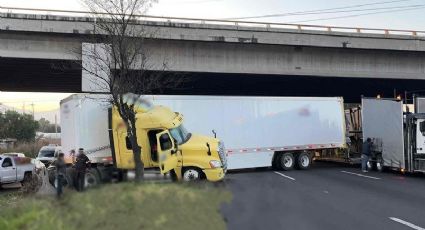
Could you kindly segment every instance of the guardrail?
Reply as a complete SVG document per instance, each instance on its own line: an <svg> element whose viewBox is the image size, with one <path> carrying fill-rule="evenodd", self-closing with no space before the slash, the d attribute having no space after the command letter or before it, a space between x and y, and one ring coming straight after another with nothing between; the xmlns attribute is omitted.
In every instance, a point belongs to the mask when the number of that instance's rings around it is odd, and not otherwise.
<svg viewBox="0 0 425 230"><path fill-rule="evenodd" d="M175 17L171 17L148 15L133 15L137 20L146 21L166 22L175 23L189 23L207 25L205 24L214 25L221 25L234 26L235 28L244 27L261 28L266 30L279 29L292 29L300 31L312 31L337 32L356 33L360 34L364 33L373 34L396 35L404 35L416 37L425 37L425 31L411 30L389 29L355 27L327 26L319 25L297 24L263 22L232 20L210 19L195 18ZM51 9L24 8L14 7L4 7L0 6L0 12L13 14L18 13L29 13L37 15L57 16L74 17L92 17L92 15L106 16L110 14L106 13L94 13L86 11L57 10Z"/></svg>

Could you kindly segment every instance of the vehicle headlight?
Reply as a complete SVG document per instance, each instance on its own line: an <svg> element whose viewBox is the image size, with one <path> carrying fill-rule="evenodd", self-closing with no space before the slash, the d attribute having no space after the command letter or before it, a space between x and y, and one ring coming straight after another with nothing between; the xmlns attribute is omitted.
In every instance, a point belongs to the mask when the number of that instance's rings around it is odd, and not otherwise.
<svg viewBox="0 0 425 230"><path fill-rule="evenodd" d="M213 160L209 162L212 169L213 168L220 168L222 166L220 161L214 160Z"/></svg>

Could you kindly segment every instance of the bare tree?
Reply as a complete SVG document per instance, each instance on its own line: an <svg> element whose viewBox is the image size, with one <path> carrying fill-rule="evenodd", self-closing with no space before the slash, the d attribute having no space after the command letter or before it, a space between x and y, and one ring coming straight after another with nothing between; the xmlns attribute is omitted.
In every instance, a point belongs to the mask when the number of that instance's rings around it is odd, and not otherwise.
<svg viewBox="0 0 425 230"><path fill-rule="evenodd" d="M178 84L175 79L164 74L166 67L165 60L160 63L152 61L150 57L149 51L146 47L146 39L153 39L156 31L147 31L145 22L137 19L140 15L144 14L156 0L82 0L83 2L91 12L95 30L93 41L95 44L83 45L81 56L83 57L82 65L83 73L85 72L95 89L92 90L109 94L110 96L109 102L115 107L125 124L127 129L127 135L132 145L133 154L135 165L136 181L142 181L144 173L144 164L141 157L141 148L137 141L136 122L136 114L137 106L129 102L126 97L129 93L141 95L160 91L165 88L173 88ZM153 69L158 70L153 72Z"/></svg>

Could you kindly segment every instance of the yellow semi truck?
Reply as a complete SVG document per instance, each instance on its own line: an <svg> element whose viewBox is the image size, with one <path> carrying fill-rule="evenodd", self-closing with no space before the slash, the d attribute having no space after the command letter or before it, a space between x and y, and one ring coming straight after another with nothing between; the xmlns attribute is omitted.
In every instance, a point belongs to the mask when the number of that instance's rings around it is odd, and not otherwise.
<svg viewBox="0 0 425 230"><path fill-rule="evenodd" d="M162 174L170 172L178 179L191 180L204 178L210 181L218 181L223 179L226 169L226 163L224 149L224 145L218 139L191 133L186 130L183 124L183 115L172 111L168 107L156 106L146 112L138 112L136 116L136 122L138 142L142 149L142 159L146 168L154 168L159 167ZM130 141L127 136L127 130L123 121L115 109L110 113L111 119L110 126L112 150L112 155L117 168L124 169L134 169L133 154Z"/></svg>
<svg viewBox="0 0 425 230"><path fill-rule="evenodd" d="M224 178L227 168L227 161L223 142L213 137L190 133L184 126L184 119L182 114L175 112L164 106L157 105L146 111L138 111L136 123L138 142L142 149L142 159L146 169L159 169L162 174L169 173L177 180L194 180L205 179L211 181L219 181ZM86 186L89 187L100 183L110 181L113 177L123 178L128 171L134 170L133 152L127 133L126 126L116 110L102 103L107 96L97 95L75 94L61 101L61 140L62 150L67 156L74 149L83 148L90 159L92 164L92 169L86 174ZM71 177L67 181L71 183Z"/></svg>

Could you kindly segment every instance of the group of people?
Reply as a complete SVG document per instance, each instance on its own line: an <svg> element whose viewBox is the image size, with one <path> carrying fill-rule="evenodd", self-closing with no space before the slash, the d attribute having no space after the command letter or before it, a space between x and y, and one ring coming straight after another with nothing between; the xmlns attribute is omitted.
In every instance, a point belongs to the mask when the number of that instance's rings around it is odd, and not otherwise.
<svg viewBox="0 0 425 230"><path fill-rule="evenodd" d="M77 191L83 191L85 184L85 176L86 172L90 169L90 161L84 152L84 148L80 148L76 157L75 150L71 150L70 155L72 158L72 163L75 170L75 176L73 179L74 185ZM60 197L63 192L63 185L66 179L66 175L67 171L66 172L67 165L66 165L64 153L60 152L57 156L57 159L51 165L55 166L56 186L57 196Z"/></svg>

